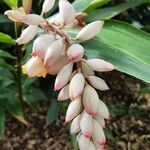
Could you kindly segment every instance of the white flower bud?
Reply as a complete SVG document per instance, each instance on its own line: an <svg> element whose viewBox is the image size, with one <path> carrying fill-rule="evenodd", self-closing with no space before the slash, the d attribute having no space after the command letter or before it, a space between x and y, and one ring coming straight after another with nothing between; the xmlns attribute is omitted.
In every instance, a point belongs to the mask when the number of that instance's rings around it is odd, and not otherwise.
<svg viewBox="0 0 150 150"><path fill-rule="evenodd" d="M88 64L89 64L94 71L102 72L111 71L115 69L114 65L104 60L100 59L91 59L86 61L87 63Z"/></svg>
<svg viewBox="0 0 150 150"><path fill-rule="evenodd" d="M73 68L73 64L69 63L69 64L63 67L58 74L55 81L55 85L54 89L57 90L59 90L67 84L70 78Z"/></svg>
<svg viewBox="0 0 150 150"><path fill-rule="evenodd" d="M71 134L75 134L79 132L80 130L80 123L81 115L78 115L78 116L74 118L71 124L70 130Z"/></svg>
<svg viewBox="0 0 150 150"><path fill-rule="evenodd" d="M102 117L106 119L111 119L107 106L104 104L106 103L104 103L100 100L99 99L98 110L97 114Z"/></svg>
<svg viewBox="0 0 150 150"><path fill-rule="evenodd" d="M82 58L84 54L84 48L79 44L74 44L70 47L69 48L67 52L68 60L73 63L76 62L80 61Z"/></svg>
<svg viewBox="0 0 150 150"><path fill-rule="evenodd" d="M89 146L88 150L96 150L96 148L93 142L91 140Z"/></svg>
<svg viewBox="0 0 150 150"><path fill-rule="evenodd" d="M98 120L93 120L93 126L94 124L93 132L93 136L92 136L95 141L100 145L105 145L106 143L106 138L103 130L101 126L97 121Z"/></svg>
<svg viewBox="0 0 150 150"><path fill-rule="evenodd" d="M64 45L63 39L59 39L59 40L54 41L49 47L45 55L44 64L46 67L49 67L56 62L59 58L61 56Z"/></svg>
<svg viewBox="0 0 150 150"><path fill-rule="evenodd" d="M105 119L102 117L98 115L96 115L95 118L102 127L105 128Z"/></svg>
<svg viewBox="0 0 150 150"><path fill-rule="evenodd" d="M97 21L91 23L87 25L82 29L81 30L77 35L76 39L83 40L83 41L88 40L94 37L99 33L103 26L104 22L105 21L99 21L101 20Z"/></svg>
<svg viewBox="0 0 150 150"><path fill-rule="evenodd" d="M4 14L7 15L10 20L17 22L21 22L21 18L26 15L24 11L21 9L15 9L6 11L5 12Z"/></svg>
<svg viewBox="0 0 150 150"><path fill-rule="evenodd" d="M42 7L42 14L45 13L49 12L53 7L55 3L55 0L45 0Z"/></svg>
<svg viewBox="0 0 150 150"><path fill-rule="evenodd" d="M81 95L83 91L85 82L85 80L82 74L83 73L77 73L72 79L70 83L69 90L69 94L71 99L75 99Z"/></svg>
<svg viewBox="0 0 150 150"><path fill-rule="evenodd" d="M89 138L92 136L93 130L93 120L92 116L91 116L85 112L84 112L82 116L81 117L80 126L82 134L86 137Z"/></svg>
<svg viewBox="0 0 150 150"><path fill-rule="evenodd" d="M29 15L21 16L23 17L19 20L22 22L29 25L40 25L44 20L41 16L34 14L27 14Z"/></svg>
<svg viewBox="0 0 150 150"><path fill-rule="evenodd" d="M35 25L31 25L29 26L22 31L21 36L15 41L19 44L24 44L32 40L35 36L37 32L37 26Z"/></svg>
<svg viewBox="0 0 150 150"><path fill-rule="evenodd" d="M27 14L30 13L30 12L32 8L32 0L23 0L22 3L23 3L23 7L25 11Z"/></svg>
<svg viewBox="0 0 150 150"><path fill-rule="evenodd" d="M63 88L61 90L59 93L58 97L58 101L61 101L69 99L69 84L67 85Z"/></svg>
<svg viewBox="0 0 150 150"><path fill-rule="evenodd" d="M85 137L83 134L81 134L78 139L79 146L80 150L88 150L90 145L90 139Z"/></svg>
<svg viewBox="0 0 150 150"><path fill-rule="evenodd" d="M81 112L82 108L81 97L78 97L78 98L71 102L68 107L66 115L66 120L65 118L66 122L72 121L71 120L74 118Z"/></svg>
<svg viewBox="0 0 150 150"><path fill-rule="evenodd" d="M37 55L36 57L32 57L22 68L23 69L23 73L27 74L29 77L33 77L35 76L42 77L40 76L45 77L47 73L47 69L46 68L45 69L42 61Z"/></svg>
<svg viewBox="0 0 150 150"><path fill-rule="evenodd" d="M88 114L93 116L96 115L96 114L98 110L99 98L97 93L95 89L89 85L86 85L84 89L83 96L83 104L85 108L85 110Z"/></svg>
<svg viewBox="0 0 150 150"><path fill-rule="evenodd" d="M55 38L53 35L49 34L44 34L42 35L41 35L37 38L35 40L33 44L32 54L35 55L37 55L41 57L42 59L43 60L44 60L46 52L47 52L49 46L54 42Z"/></svg>
<svg viewBox="0 0 150 150"><path fill-rule="evenodd" d="M48 73L52 75L54 75L58 74L61 69L66 65L68 64L68 59L64 56L60 56L58 60L56 61L57 62L48 67Z"/></svg>
<svg viewBox="0 0 150 150"><path fill-rule="evenodd" d="M94 76L95 75L93 69L84 61L82 61L81 65L82 63L82 69L83 75L88 76Z"/></svg>
<svg viewBox="0 0 150 150"><path fill-rule="evenodd" d="M106 90L110 89L109 88L105 81L102 79L98 77L94 76L90 76L89 75L88 80L93 87L102 91Z"/></svg>
<svg viewBox="0 0 150 150"><path fill-rule="evenodd" d="M73 5L66 0L60 0L59 3L59 13L60 19L61 17L65 25L72 24L73 24L73 23L75 16L76 12L75 14L75 10L73 6Z"/></svg>

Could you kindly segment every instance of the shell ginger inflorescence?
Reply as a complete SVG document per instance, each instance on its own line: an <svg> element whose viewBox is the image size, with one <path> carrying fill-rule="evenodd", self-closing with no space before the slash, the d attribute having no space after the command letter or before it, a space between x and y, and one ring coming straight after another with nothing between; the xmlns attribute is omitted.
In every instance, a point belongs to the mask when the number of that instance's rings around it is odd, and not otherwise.
<svg viewBox="0 0 150 150"><path fill-rule="evenodd" d="M101 30L103 26L104 22L99 20L86 25L82 22L82 18L87 14L81 13L76 14L76 12L72 4L65 0L59 0L59 13L49 19L45 19L43 15L51 10L55 4L55 0L45 0L43 4L41 15L29 14L29 9L26 3L26 9L22 8L18 8L11 10L6 11L5 14L12 20L16 22L20 22L29 25L22 32L21 36L15 41L19 44L24 44L32 40L36 35L39 28L42 30L42 34L35 39L33 44L32 53L32 57L28 61L23 67L23 72L27 74L30 77L38 76L39 77L44 77L48 74L53 75L57 75L55 81L54 90L56 91L60 90L58 97L58 101L62 101L66 100L70 98L71 101L68 107L66 115L66 123L72 121L71 126L71 134L77 134L77 139L79 146L80 150L103 150L106 142L106 138L103 129L105 126L105 119L110 119L110 115L107 107L99 98L98 94L96 90L102 90L100 91L108 90L109 88L103 79L96 76L94 71L100 72L111 71L116 68L112 64L101 59L91 59L87 60L83 59L85 48L78 43L89 40L97 35ZM71 38L65 31L66 28L72 28L75 27L81 29L75 38Z"/></svg>

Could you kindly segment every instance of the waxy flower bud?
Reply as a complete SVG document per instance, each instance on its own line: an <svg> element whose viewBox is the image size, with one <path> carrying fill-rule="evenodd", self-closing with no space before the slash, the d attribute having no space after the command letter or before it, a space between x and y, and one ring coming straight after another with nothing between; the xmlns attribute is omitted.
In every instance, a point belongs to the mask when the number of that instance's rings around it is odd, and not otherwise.
<svg viewBox="0 0 150 150"><path fill-rule="evenodd" d="M93 137L92 135L93 138L98 144L103 145L106 143L106 138L103 130L101 126L97 121L98 120L93 120L93 126L94 124L93 133Z"/></svg>
<svg viewBox="0 0 150 150"><path fill-rule="evenodd" d="M42 77L40 76L45 77L47 73L47 69L45 68L44 67L42 60L37 56L35 57L30 58L30 60L22 67L23 71L23 73L27 74L29 77L33 77L36 76L40 77Z"/></svg>
<svg viewBox="0 0 150 150"><path fill-rule="evenodd" d="M72 24L73 24L73 23L75 16L75 10L72 4L70 3L66 0L60 0L59 3L59 15L60 17L63 21L65 25Z"/></svg>
<svg viewBox="0 0 150 150"><path fill-rule="evenodd" d="M23 17L19 20L22 22L28 25L40 25L44 20L41 16L34 14L30 14L26 15L22 16Z"/></svg>
<svg viewBox="0 0 150 150"><path fill-rule="evenodd" d="M104 103L100 100L99 99L98 110L97 114L102 117L106 119L110 119L110 115L107 107L105 104L106 103Z"/></svg>
<svg viewBox="0 0 150 150"><path fill-rule="evenodd" d="M58 74L55 81L55 85L54 89L57 90L59 90L67 84L70 78L73 68L73 64L69 63L69 64L63 67Z"/></svg>
<svg viewBox="0 0 150 150"><path fill-rule="evenodd" d="M49 47L46 53L44 61L44 65L47 67L48 67L55 63L59 58L61 56L64 45L63 39L59 39L59 40L54 41Z"/></svg>
<svg viewBox="0 0 150 150"><path fill-rule="evenodd" d="M82 134L86 137L89 138L92 136L93 130L93 120L92 116L91 116L85 112L84 112L82 116L81 117L80 126Z"/></svg>
<svg viewBox="0 0 150 150"><path fill-rule="evenodd" d="M81 135L79 135L78 141L80 150L89 150L90 143L90 139L85 137L82 133Z"/></svg>
<svg viewBox="0 0 150 150"><path fill-rule="evenodd" d="M35 36L37 32L37 26L33 25L31 25L29 26L23 30L21 36L15 41L19 44L24 44L32 40Z"/></svg>
<svg viewBox="0 0 150 150"><path fill-rule="evenodd" d="M55 39L54 35L50 34L45 34L41 35L37 38L35 40L33 44L32 55L37 55L41 57L42 59L43 60L44 60L46 52L47 51L49 46L53 43Z"/></svg>
<svg viewBox="0 0 150 150"><path fill-rule="evenodd" d="M94 37L99 33L103 26L104 22L105 21L99 21L101 20L97 21L91 23L87 25L82 29L81 30L77 35L76 39L83 40L83 41L88 40Z"/></svg>
<svg viewBox="0 0 150 150"><path fill-rule="evenodd" d="M88 64L89 64L94 71L102 72L111 71L115 69L114 65L104 60L100 59L90 59L86 61L87 63Z"/></svg>
<svg viewBox="0 0 150 150"><path fill-rule="evenodd" d="M69 90L69 92L70 98L74 100L75 99L81 95L83 91L85 82L84 75L83 77L82 73L77 73L72 79L70 83Z"/></svg>
<svg viewBox="0 0 150 150"><path fill-rule="evenodd" d="M53 7L55 3L55 0L45 0L42 7L42 14L45 13L49 12Z"/></svg>
<svg viewBox="0 0 150 150"><path fill-rule="evenodd" d="M61 101L69 99L69 84L67 85L63 88L61 90L59 93L58 97L58 101Z"/></svg>
<svg viewBox="0 0 150 150"><path fill-rule="evenodd" d="M82 58L84 54L84 48L79 44L74 44L70 47L69 48L67 52L68 60L73 63L76 62L80 61Z"/></svg>
<svg viewBox="0 0 150 150"><path fill-rule="evenodd" d="M98 110L99 98L97 93L95 89L89 85L86 85L84 89L83 96L83 104L85 108L85 110L88 114L93 116L96 115L96 114Z"/></svg>
<svg viewBox="0 0 150 150"><path fill-rule="evenodd" d="M74 118L80 113L82 108L81 97L78 97L78 98L70 103L67 110L66 117L66 122L68 122L72 120Z"/></svg>
<svg viewBox="0 0 150 150"><path fill-rule="evenodd" d="M48 73L52 75L58 74L61 69L66 65L68 64L68 59L64 56L63 55L59 57L59 58L55 63L48 67Z"/></svg>
<svg viewBox="0 0 150 150"><path fill-rule="evenodd" d="M90 140L89 149L87 150L96 150L96 148L93 142L91 141Z"/></svg>
<svg viewBox="0 0 150 150"><path fill-rule="evenodd" d="M110 89L109 88L104 80L98 77L94 76L90 76L89 75L88 80L93 87L102 91L106 90Z"/></svg>
<svg viewBox="0 0 150 150"><path fill-rule="evenodd" d="M23 0L23 7L25 11L27 14L30 13L32 6L32 0Z"/></svg>
<svg viewBox="0 0 150 150"><path fill-rule="evenodd" d="M95 118L102 127L105 128L105 119L102 117L98 115L96 115Z"/></svg>
<svg viewBox="0 0 150 150"><path fill-rule="evenodd" d="M70 130L71 134L75 134L79 132L80 130L80 123L81 115L78 115L78 116L74 118L71 124Z"/></svg>
<svg viewBox="0 0 150 150"><path fill-rule="evenodd" d="M26 15L22 8L18 9L16 9L5 11L5 13L3 14L7 15L10 20L17 22L21 22L21 18Z"/></svg>
<svg viewBox="0 0 150 150"><path fill-rule="evenodd" d="M82 69L83 75L88 76L94 76L95 75L93 69L84 61L82 61L81 65L82 63Z"/></svg>

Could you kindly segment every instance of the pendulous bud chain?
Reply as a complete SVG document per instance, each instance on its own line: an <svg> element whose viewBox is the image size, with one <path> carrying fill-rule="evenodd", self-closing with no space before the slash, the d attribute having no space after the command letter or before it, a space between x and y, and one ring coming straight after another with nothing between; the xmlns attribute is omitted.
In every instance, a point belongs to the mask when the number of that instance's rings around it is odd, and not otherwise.
<svg viewBox="0 0 150 150"><path fill-rule="evenodd" d="M106 83L102 78L95 76L95 72L104 72L111 71L115 69L114 65L104 60L100 59L93 58L88 60L84 59L84 52L87 50L79 43L89 40L93 38L103 29L104 21L98 20L86 25L82 20L82 18L87 15L84 13L79 13L77 14L73 6L69 1L65 0L59 0L59 10L58 14L49 19L46 19L42 16L53 8L55 4L55 0L44 0L41 13L40 15L30 13L31 9L32 0L23 1L23 8L17 8L10 10L6 11L5 13L12 21L24 23L28 26L24 29L23 29L20 37L15 41L18 45L27 43L34 39L33 44L31 57L26 64L22 66L23 72L30 77L46 77L47 74L52 75L56 75L56 78L54 88L55 91L59 91L58 97L58 101L64 101L68 99L71 101L67 109L65 123L71 122L70 133L77 135L77 139L79 146L80 150L104 150L106 142L106 138L104 133L103 128L105 128L105 119L111 119L108 109L104 102L100 100L97 90L104 91L110 89ZM71 37L66 33L65 28L74 28L72 27L81 28L79 32L76 37ZM41 32L37 35L39 27Z"/></svg>

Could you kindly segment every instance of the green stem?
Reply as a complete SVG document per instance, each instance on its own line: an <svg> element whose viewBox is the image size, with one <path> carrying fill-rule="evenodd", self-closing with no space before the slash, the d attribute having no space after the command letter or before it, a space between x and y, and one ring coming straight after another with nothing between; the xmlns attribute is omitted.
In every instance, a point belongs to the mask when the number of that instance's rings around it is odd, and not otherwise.
<svg viewBox="0 0 150 150"><path fill-rule="evenodd" d="M21 62L22 58L22 54L21 47L16 44L15 48L16 48L17 63L17 78L18 92L18 97L22 106L24 112L24 104L23 97L22 82L22 66ZM15 32L16 40L18 37L18 30L16 22L15 24Z"/></svg>

